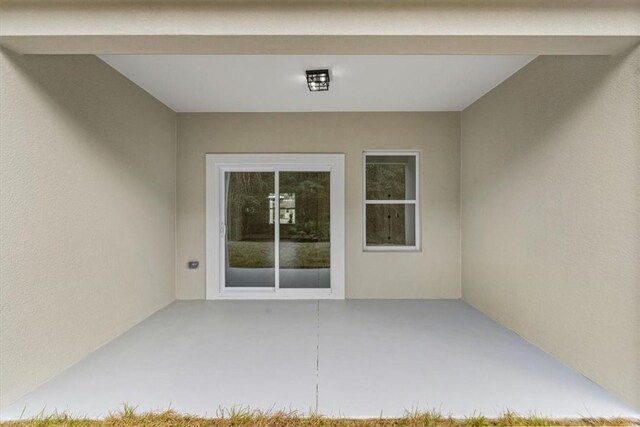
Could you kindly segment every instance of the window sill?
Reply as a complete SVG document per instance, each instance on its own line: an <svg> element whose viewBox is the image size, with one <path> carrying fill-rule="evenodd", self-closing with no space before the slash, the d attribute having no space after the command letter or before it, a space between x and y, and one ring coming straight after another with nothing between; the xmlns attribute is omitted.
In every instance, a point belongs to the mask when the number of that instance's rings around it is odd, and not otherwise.
<svg viewBox="0 0 640 427"><path fill-rule="evenodd" d="M363 252L421 252L420 248L416 246L366 246L363 248Z"/></svg>

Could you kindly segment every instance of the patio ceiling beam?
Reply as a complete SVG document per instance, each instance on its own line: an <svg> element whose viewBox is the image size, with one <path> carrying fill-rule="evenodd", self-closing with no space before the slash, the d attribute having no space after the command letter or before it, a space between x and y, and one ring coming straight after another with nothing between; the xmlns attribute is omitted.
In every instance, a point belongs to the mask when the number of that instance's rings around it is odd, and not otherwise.
<svg viewBox="0 0 640 427"><path fill-rule="evenodd" d="M109 36L85 35L81 36L0 36L1 45L21 54L294 54L495 54L574 55L607 55L622 51L640 42L640 37L622 36L197 36L155 35Z"/></svg>
<svg viewBox="0 0 640 427"><path fill-rule="evenodd" d="M279 54L323 53L330 54L430 54L456 53L465 54L614 54L640 41L640 3L636 0L493 0L489 1L447 0L314 0L251 1L183 0L0 0L0 44L21 53L106 53Z"/></svg>

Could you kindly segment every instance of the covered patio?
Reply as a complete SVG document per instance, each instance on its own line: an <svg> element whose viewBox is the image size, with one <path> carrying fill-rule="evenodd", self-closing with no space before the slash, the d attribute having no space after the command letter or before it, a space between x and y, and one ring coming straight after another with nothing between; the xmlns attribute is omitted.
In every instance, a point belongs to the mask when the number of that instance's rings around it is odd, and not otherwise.
<svg viewBox="0 0 640 427"><path fill-rule="evenodd" d="M525 415L532 414L557 417L639 417L639 413L592 382L460 300L348 300L339 301L177 301L153 315L3 411L3 418L31 417L41 413L66 412L73 415L100 418L128 403L139 412L173 409L179 412L203 416L215 416L222 409L245 407L267 411L290 410L340 417L397 417L409 412L435 410L445 415L463 417L481 413L490 418L509 410Z"/></svg>
<svg viewBox="0 0 640 427"><path fill-rule="evenodd" d="M640 72L640 2L633 0L446 0L0 0L0 420L59 413L100 418L127 405L140 412L167 410L209 417L233 408L345 417L397 417L413 411L435 411L456 417L497 416L507 411L553 417L640 417Z"/></svg>

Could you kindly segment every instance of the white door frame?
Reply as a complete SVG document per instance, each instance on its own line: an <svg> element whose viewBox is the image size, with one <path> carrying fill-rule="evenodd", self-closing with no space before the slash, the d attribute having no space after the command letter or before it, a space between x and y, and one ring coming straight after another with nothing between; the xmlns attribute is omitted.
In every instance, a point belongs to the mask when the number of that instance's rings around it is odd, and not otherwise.
<svg viewBox="0 0 640 427"><path fill-rule="evenodd" d="M344 154L206 154L206 299L345 299L345 205ZM239 288L224 288L225 261L224 238L225 229L223 221L225 216L223 199L225 191L225 172L232 171L326 171L330 172L330 288L278 288L278 250L276 250L276 286L272 288L247 287ZM276 220L274 224L277 242L280 222ZM278 176L276 172L274 192L279 193ZM276 204L280 200L276 197Z"/></svg>

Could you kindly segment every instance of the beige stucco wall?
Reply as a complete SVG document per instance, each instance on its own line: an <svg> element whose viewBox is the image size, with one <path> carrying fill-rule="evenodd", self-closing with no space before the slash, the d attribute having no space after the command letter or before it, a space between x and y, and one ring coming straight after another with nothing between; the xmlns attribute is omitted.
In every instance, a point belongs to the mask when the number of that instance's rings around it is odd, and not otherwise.
<svg viewBox="0 0 640 427"><path fill-rule="evenodd" d="M394 54L607 54L625 49L640 40L640 3L636 0L494 0L489 1L443 0L271 0L267 2L251 0L220 1L216 0L164 0L160 3L136 0L0 0L0 44L21 53L100 54L152 53L195 54Z"/></svg>
<svg viewBox="0 0 640 427"><path fill-rule="evenodd" d="M56 56L22 57L0 51L0 254L1 283L0 292L0 404L4 406L61 371L175 299L175 149L176 115L97 58L88 56Z"/></svg>
<svg viewBox="0 0 640 427"><path fill-rule="evenodd" d="M205 298L205 153L246 152L320 152L346 153L346 298L460 298L459 155L459 113L247 113L228 113L178 114L178 149L177 278L177 298ZM362 253L362 152L366 149L422 149L421 195L422 199L422 251L413 253ZM202 268L188 271L186 264L190 259L200 260Z"/></svg>
<svg viewBox="0 0 640 427"><path fill-rule="evenodd" d="M209 35L248 35L263 36L286 35L383 35L494 36L507 35L544 36L552 35L567 36L617 36L640 35L640 7L637 0L555 0L542 2L538 0L495 0L487 1L449 0L445 1L423 0L404 1L382 0L273 0L266 3L249 0L164 0L161 5L152 6L139 0L98 1L56 0L0 0L0 35Z"/></svg>
<svg viewBox="0 0 640 427"><path fill-rule="evenodd" d="M462 264L463 298L487 314L626 400L640 408L640 48L628 54L611 57L540 57L464 111L461 118L462 160Z"/></svg>

